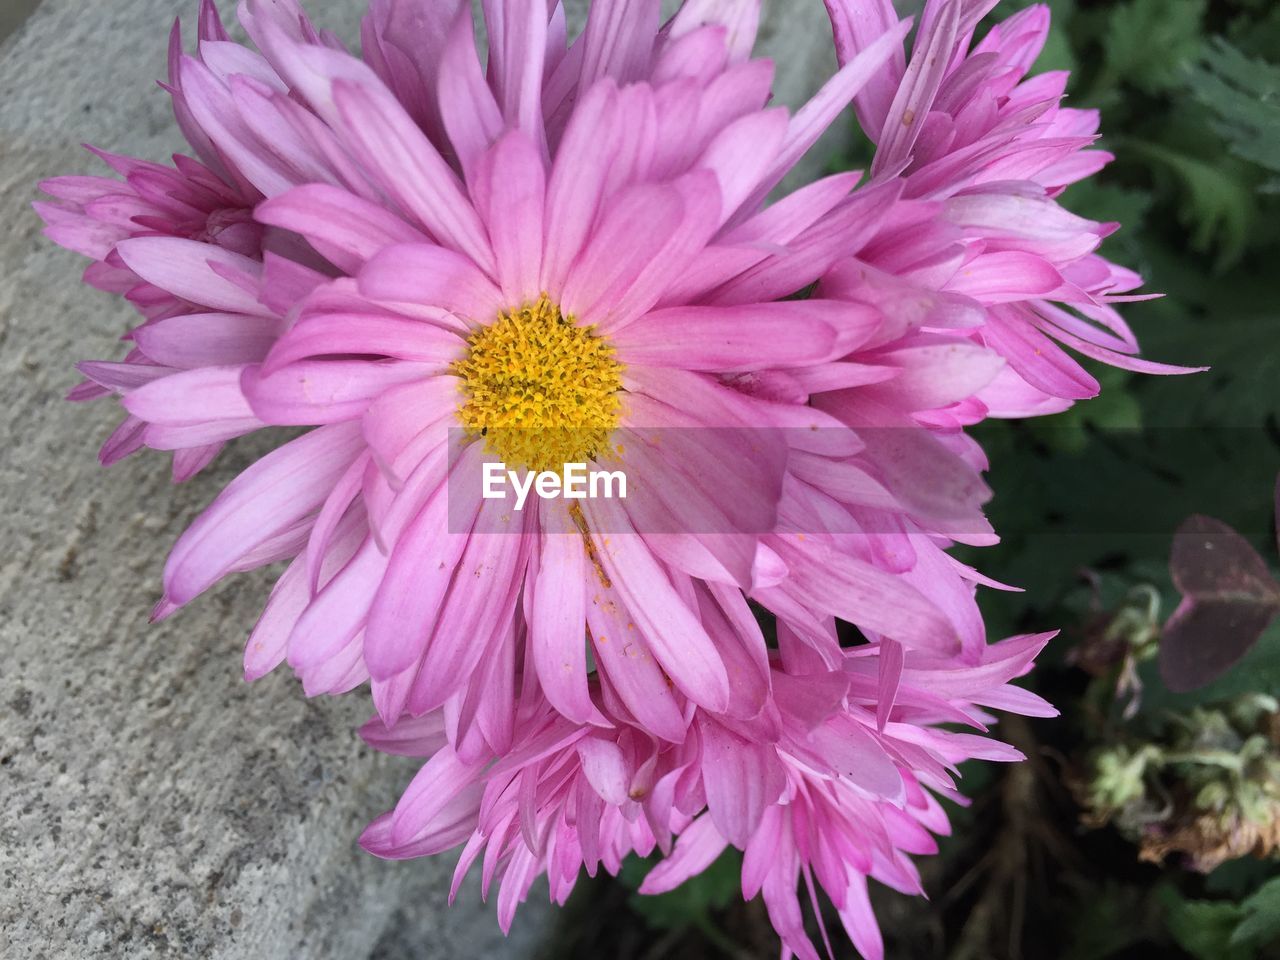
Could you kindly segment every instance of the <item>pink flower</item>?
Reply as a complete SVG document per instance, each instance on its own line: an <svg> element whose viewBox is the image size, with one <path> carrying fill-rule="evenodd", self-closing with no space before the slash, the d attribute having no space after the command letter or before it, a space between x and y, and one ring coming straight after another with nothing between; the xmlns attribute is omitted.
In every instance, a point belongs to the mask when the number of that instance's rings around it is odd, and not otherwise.
<svg viewBox="0 0 1280 960"><path fill-rule="evenodd" d="M274 64L369 178L361 193L322 183L288 190L257 208L258 220L298 234L350 278L317 287L262 364L245 367L240 384L252 412L267 423L320 427L281 448L234 482L178 543L166 571L167 600L181 606L229 572L307 546L283 578L247 651L247 672L257 676L287 655L311 692L343 690L369 677L383 717L426 712L487 690L495 663L511 663L514 634L527 622L542 690L557 710L578 723L602 722L589 688L583 634L589 630L600 692L621 713L672 741L684 737L686 700L721 713L732 699L726 654L692 601L704 584L752 586L756 532L772 530L785 449L760 437L753 461L727 428L843 426L802 405L754 403L711 376L803 367L836 359L872 335L880 319L866 310L822 300L774 301L810 283L866 237L897 197L897 185L850 195L847 176L762 213L761 199L828 124L894 37L845 68L795 120L766 106L769 65L743 60L725 46L723 30L683 14L660 36L650 27L617 37L603 16L592 17L581 44L608 46L578 66L576 103L566 114L519 61L493 83L509 93L505 134L499 100L478 69L468 20L460 16L442 53L465 88L439 100L446 141L434 145L372 70L346 54L265 31ZM542 504L521 514L480 498L478 482L450 490L448 481L492 458L535 469L608 457L615 446L653 494L627 503ZM922 596L864 563L862 577L887 592L853 599L879 627L914 635L941 624ZM151 423L178 427L209 411L188 381L159 380L126 396L127 409ZM506 19L503 29L540 52L547 43L540 11ZM467 432L460 460L447 470L450 425ZM726 646L764 656L759 629ZM725 498L710 474L730 475L746 470ZM636 431L665 429L671 455ZM634 529L688 531L637 537ZM676 433L702 429L681 446Z"/></svg>
<svg viewBox="0 0 1280 960"><path fill-rule="evenodd" d="M144 446L175 451L175 476L190 477L230 439L267 426L308 427L237 476L180 539L165 566L162 618L232 573L288 560L244 651L249 680L288 660L309 696L370 686L378 716L363 733L378 748L427 760L397 807L368 828L361 842L380 857L420 856L463 845L459 878L481 857L485 890L496 880L504 928L540 874L563 903L581 869L616 871L628 853L669 852L645 887L668 890L732 845L745 851L744 893L762 892L788 951L815 956L799 922L798 883L826 891L864 955L880 952L865 879L919 893L909 854L927 853L946 823L934 795L955 797L954 766L964 759L1016 760L1011 748L942 724L987 728L989 707L1046 717L1053 709L1008 682L1028 670L1046 635L988 643L976 587L1003 588L948 555L951 544L991 545L984 453L963 431L983 418L1058 411L1097 386L1056 344L1136 370L1173 371L1135 358L1138 345L1113 308L1139 281L1095 254L1112 225L1080 219L1057 205L1061 188L1096 169L1095 115L1058 108L1063 78L1022 80L1045 33L1041 12L1013 18L969 52L972 29L990 3L929 2L909 61L891 4L828 2L844 66L795 116L768 106L773 66L751 58L759 0L689 0L665 26L652 0L596 0L583 35L569 43L559 3L486 2L490 55L482 66L467 4L374 0L362 27L363 62L310 24L294 0L244 0L239 16L257 51L230 42L211 3L201 5L199 48L189 57L173 32L168 89L194 155L169 167L107 155L122 178L59 178L45 183L50 237L95 259L88 280L131 299L145 318L123 363L87 362L75 399L116 392L129 416L104 449L105 462ZM481 496L480 471L500 463L526 477L576 462L628 472L627 499L533 500L521 509ZM842 173L767 203L786 174L851 101L879 147L870 182Z"/></svg>
<svg viewBox="0 0 1280 960"><path fill-rule="evenodd" d="M325 165L285 167L270 157L232 157L214 145L203 124L219 129L218 114L205 109L208 89L236 73L250 113L286 103L285 88L267 62L230 42L211 0L202 0L199 21L199 59L184 57L177 23L170 36L168 88L178 123L199 160L178 155L170 166L94 150L122 179L77 176L52 178L39 185L55 201L35 203L52 240L95 261L85 272L86 284L127 298L147 321L125 335L135 346L120 362L90 361L79 366L88 379L70 393L70 400L84 401L111 394L123 395L161 379L203 393L203 411L180 424L156 424L130 413L101 449L101 461L107 466L145 446L174 452L174 480L187 480L215 457L227 440L262 427L238 394L238 371L245 363L259 362L283 329L288 308L321 277L313 268L329 269L296 238L256 220L252 211L265 195L258 183L295 185L333 174ZM302 18L299 28L316 43L321 39ZM271 8L288 19L284 6Z"/></svg>
<svg viewBox="0 0 1280 960"><path fill-rule="evenodd" d="M818 957L803 929L796 888L802 878L814 895L820 886L840 912L851 939L868 959L881 956L879 933L866 896L868 876L908 894L923 892L909 855L935 852L932 834L947 834L948 822L934 794L962 801L952 778L956 765L966 759L1016 761L1018 751L982 736L943 731L938 723L964 724L985 731L987 705L1035 716L1054 716L1052 707L1008 681L1024 673L1049 636L1015 637L990 647L972 667L925 655L893 656L893 683L885 685L884 650L868 646L848 652L841 670L795 675L775 669L774 699L752 728L699 713L684 743L666 744L624 723L594 730L559 718L536 696L507 701L505 722L519 731L506 754L496 758L481 747L482 737L450 747L448 728L458 718L447 711L403 720L392 728L375 718L361 732L372 745L389 753L428 758L394 809L373 822L360 841L372 854L397 860L462 847L452 893L472 866L482 859L483 891L499 883L498 913L505 931L538 876L547 875L553 902L565 903L581 871L617 873L626 855L660 848L669 855L647 877L641 893L664 893L708 867L729 844L744 850L743 891L748 899L761 892L785 946L803 958Z"/></svg>
<svg viewBox="0 0 1280 960"><path fill-rule="evenodd" d="M928 202L920 206L901 205L898 217L860 257L862 264L844 264L831 280L847 290L864 282L859 267L871 266L946 297L954 320L957 306L974 309L973 338L1005 356L1010 366L981 397L992 416L1022 416L1053 412L1098 393L1098 383L1059 344L1111 365L1145 373L1174 374L1195 370L1138 359L1138 341L1111 304L1146 297L1130 295L1141 283L1139 276L1096 255L1096 247L1120 225L1095 223L1070 214L1056 202L1065 187L1094 174L1113 158L1111 154L1091 148L1097 137L1099 112L1060 107L1068 76L1062 71L1023 79L1042 49L1049 30L1049 10L1038 4L992 27L984 39L969 49L974 27L994 1L928 0L910 55L891 58L854 98L859 120L877 146L872 175L904 179L904 196ZM889 0L866 4L827 0L842 63L897 22Z"/></svg>

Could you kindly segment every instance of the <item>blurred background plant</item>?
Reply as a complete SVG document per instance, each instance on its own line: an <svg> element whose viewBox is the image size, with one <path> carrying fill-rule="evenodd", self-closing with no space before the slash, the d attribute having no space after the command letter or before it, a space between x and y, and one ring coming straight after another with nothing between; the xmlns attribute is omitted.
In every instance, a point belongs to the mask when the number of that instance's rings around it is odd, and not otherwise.
<svg viewBox="0 0 1280 960"><path fill-rule="evenodd" d="M1115 960L1153 956L1221 960L1280 957L1280 630L1272 495L1280 462L1280 5L1273 0L1050 0L1055 26L1036 69L1071 69L1070 103L1102 109L1105 146L1117 159L1102 175L1070 189L1064 203L1079 214L1124 225L1103 247L1109 258L1138 270L1165 299L1129 305L1126 314L1151 359L1212 366L1206 375L1161 379L1094 365L1104 397L1040 421L984 423L976 432L991 457L992 519L1004 542L964 558L1026 593L984 593L990 636L1063 627L1029 681L1064 712L1057 720L1004 719L996 733L1032 758L1025 764L964 770L969 807L951 807L955 832L921 866L931 901L909 899L880 889L875 898L890 958ZM644 898L635 893L646 864L579 887L547 958L776 957L776 943L759 902L742 905L732 851L710 871L670 895ZM868 143L840 158L839 169L866 168ZM1004 0L996 12L1003 18L1031 4L1026 0Z"/></svg>

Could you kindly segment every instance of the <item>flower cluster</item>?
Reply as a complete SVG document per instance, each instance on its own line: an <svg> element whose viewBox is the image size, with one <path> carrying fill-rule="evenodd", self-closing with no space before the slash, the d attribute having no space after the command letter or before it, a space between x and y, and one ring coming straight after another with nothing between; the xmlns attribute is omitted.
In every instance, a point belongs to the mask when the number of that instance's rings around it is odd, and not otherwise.
<svg viewBox="0 0 1280 960"><path fill-rule="evenodd" d="M921 893L910 855L932 852L960 761L1019 759L985 733L992 708L1048 717L1053 708L1009 682L1029 670L1048 634L989 642L974 595L988 580L947 554L950 544L990 545L983 453L962 429L984 418L1053 413L1098 389L1064 347L1134 370L1176 372L1136 358L1137 343L1113 307L1139 280L1094 252L1114 226L1080 219L1057 205L1060 190L1100 168L1095 113L1060 108L1065 76L1024 77L1046 37L1047 12L1031 7L970 43L990 0L929 0L911 43L889 0L828 0L841 68L796 114L769 105L773 64L752 57L760 0L690 0L665 24L657 0L594 0L584 32L570 43L560 2L486 2L487 64L478 53L470 4L454 0L371 0L357 59L290 0L244 0L239 17L256 50L230 41L211 0L203 0L194 55L173 30L167 88L192 151L169 166L100 153L120 176L50 179L40 210L55 241L93 259L86 282L128 298L144 317L122 362L85 362L73 400L118 393L127 415L101 452L105 464L144 447L173 451L176 480L195 475L230 439L271 426L307 427L235 478L173 547L156 616L168 616L231 573L289 560L245 649L249 680L288 660L309 696L369 686L377 716L362 732L376 748L425 759L404 797L361 838L369 852L398 859L462 848L459 879L480 859L486 891L497 880L503 927L541 874L562 903L578 876L658 848L667 854L643 889L663 892L703 869L729 844L744 851L743 895L761 893L787 951L814 958L797 890L822 888L865 957L882 955L866 879ZM644 482L628 501L543 502L516 514L467 480L495 460L530 469L619 458ZM851 103L878 151L868 176L838 173L770 202L785 176Z"/></svg>

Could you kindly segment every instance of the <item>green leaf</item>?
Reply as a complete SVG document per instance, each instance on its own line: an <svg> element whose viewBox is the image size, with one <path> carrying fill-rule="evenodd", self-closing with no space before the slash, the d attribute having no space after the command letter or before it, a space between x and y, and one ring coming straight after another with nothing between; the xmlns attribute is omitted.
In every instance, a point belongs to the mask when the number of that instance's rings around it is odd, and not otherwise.
<svg viewBox="0 0 1280 960"><path fill-rule="evenodd" d="M1243 915L1241 905L1228 901L1185 900L1170 886L1161 891L1161 899L1166 909L1166 918L1169 931L1176 943L1198 960L1251 960L1256 954L1251 948L1232 942L1232 936Z"/></svg>
<svg viewBox="0 0 1280 960"><path fill-rule="evenodd" d="M1246 915L1236 928L1231 937L1232 945L1254 944L1258 946L1267 946L1280 940L1280 877L1276 877L1267 882L1241 904Z"/></svg>
<svg viewBox="0 0 1280 960"><path fill-rule="evenodd" d="M1191 231L1191 247L1202 252L1217 251L1217 268L1221 270L1238 260L1246 248L1256 209L1253 191L1249 183L1227 163L1208 160L1153 142L1130 143L1129 149L1146 157L1174 175L1180 183L1185 203L1181 218Z"/></svg>
<svg viewBox="0 0 1280 960"><path fill-rule="evenodd" d="M1104 40L1104 73L1119 78L1148 93L1155 93L1182 85L1185 67L1195 62L1200 50L1205 0L1131 0L1114 7Z"/></svg>
<svg viewBox="0 0 1280 960"><path fill-rule="evenodd" d="M1193 72L1192 89L1196 98L1213 112L1216 118L1215 128L1228 142L1236 155L1274 173L1280 173L1280 67L1248 57L1221 38L1216 38L1204 53L1205 66ZM1265 185L1270 190L1280 189L1280 178L1275 178Z"/></svg>

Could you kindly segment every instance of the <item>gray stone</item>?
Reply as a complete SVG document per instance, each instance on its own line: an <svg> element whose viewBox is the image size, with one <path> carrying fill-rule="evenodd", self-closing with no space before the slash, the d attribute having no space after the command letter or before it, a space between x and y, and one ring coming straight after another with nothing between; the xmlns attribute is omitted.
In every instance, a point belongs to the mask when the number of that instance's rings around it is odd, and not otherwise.
<svg viewBox="0 0 1280 960"><path fill-rule="evenodd" d="M109 401L78 407L63 402L77 358L118 356L118 336L137 319L126 305L76 282L83 262L43 240L29 205L40 177L95 168L80 142L160 160L181 147L165 98L152 84L164 71L165 34L176 13L191 17L197 0L0 0L0 370L0 403L5 425L0 457L0 733L0 956L13 960L95 957L360 958L392 942L404 958L529 956L547 923L548 911L528 904L508 942L470 885L452 911L444 903L452 864L443 860L388 864L364 855L354 843L362 824L392 803L413 770L413 763L375 756L351 732L369 710L363 696L309 702L284 670L250 687L240 679L240 646L266 595L268 575L237 578L162 625L147 625L168 546L207 501L271 441L263 436L240 443L188 486L171 486L162 457L143 453L104 473L93 456L119 415ZM770 21L766 50L779 56L781 100L795 105L829 66L828 36L818 0ZM314 2L323 24L353 38L361 0Z"/></svg>

